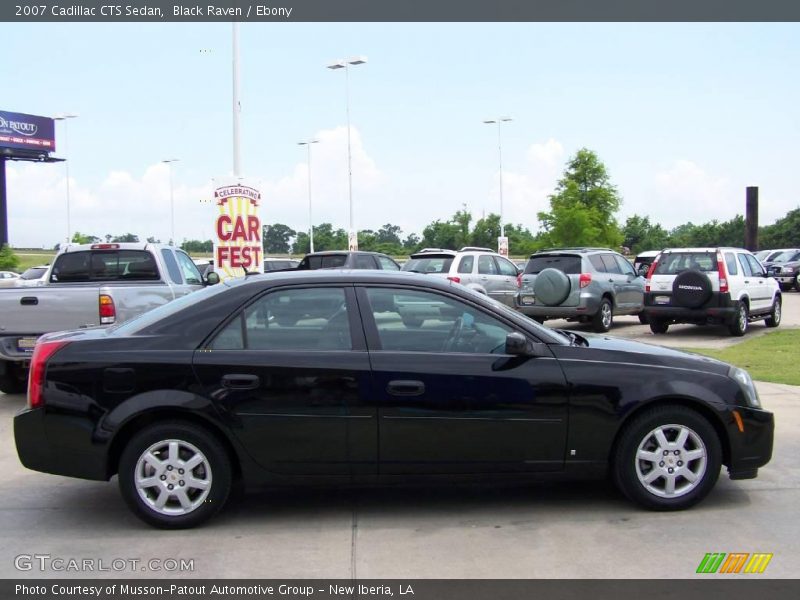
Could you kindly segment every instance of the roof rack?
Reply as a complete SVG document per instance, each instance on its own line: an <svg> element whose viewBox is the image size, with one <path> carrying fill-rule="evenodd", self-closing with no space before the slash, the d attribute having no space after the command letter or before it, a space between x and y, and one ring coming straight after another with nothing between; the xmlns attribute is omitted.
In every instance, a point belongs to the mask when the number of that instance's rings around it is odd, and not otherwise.
<svg viewBox="0 0 800 600"><path fill-rule="evenodd" d="M496 253L496 251L489 248L483 247L469 246L465 246L460 249L460 252L477 251L481 251L485 252Z"/></svg>
<svg viewBox="0 0 800 600"><path fill-rule="evenodd" d="M575 251L579 252L592 251L600 251L617 252L609 248L595 247L554 247L552 248L546 248L537 252L567 251Z"/></svg>
<svg viewBox="0 0 800 600"><path fill-rule="evenodd" d="M438 248L424 248L414 253L414 254L431 253L448 253L450 252L455 253L454 250Z"/></svg>

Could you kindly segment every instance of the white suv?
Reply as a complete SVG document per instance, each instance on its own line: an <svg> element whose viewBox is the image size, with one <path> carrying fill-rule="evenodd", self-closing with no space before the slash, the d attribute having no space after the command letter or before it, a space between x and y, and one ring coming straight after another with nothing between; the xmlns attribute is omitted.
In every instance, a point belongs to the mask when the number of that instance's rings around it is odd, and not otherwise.
<svg viewBox="0 0 800 600"><path fill-rule="evenodd" d="M746 332L749 321L764 319L767 327L777 327L781 319L781 292L777 282L769 276L759 261L749 251L738 248L684 248L662 250L649 270L645 284L644 312L654 334L666 333L671 323L726 324L732 336L742 336Z"/></svg>

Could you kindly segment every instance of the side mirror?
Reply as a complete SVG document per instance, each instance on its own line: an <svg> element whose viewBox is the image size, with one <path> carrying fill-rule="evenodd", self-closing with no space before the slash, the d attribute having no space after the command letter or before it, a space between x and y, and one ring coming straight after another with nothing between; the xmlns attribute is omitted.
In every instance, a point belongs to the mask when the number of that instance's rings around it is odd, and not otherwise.
<svg viewBox="0 0 800 600"><path fill-rule="evenodd" d="M220 282L220 278L217 273L212 271L206 275L204 281L205 285L215 285Z"/></svg>
<svg viewBox="0 0 800 600"><path fill-rule="evenodd" d="M518 332L512 332L507 335L505 345L505 353L511 355L515 355L519 356L527 354L529 346L527 338L522 334Z"/></svg>

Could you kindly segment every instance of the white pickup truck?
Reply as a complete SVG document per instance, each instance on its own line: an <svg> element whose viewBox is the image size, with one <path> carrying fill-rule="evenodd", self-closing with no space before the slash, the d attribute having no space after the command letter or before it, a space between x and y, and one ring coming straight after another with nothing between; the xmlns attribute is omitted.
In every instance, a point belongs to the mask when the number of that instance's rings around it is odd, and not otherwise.
<svg viewBox="0 0 800 600"><path fill-rule="evenodd" d="M17 393L25 390L30 359L38 337L49 332L108 325L127 320L174 299L188 294L218 280L216 274L203 279L194 263L185 252L170 246L145 243L104 243L88 245L68 245L56 257L38 286L0 289L0 392Z"/></svg>

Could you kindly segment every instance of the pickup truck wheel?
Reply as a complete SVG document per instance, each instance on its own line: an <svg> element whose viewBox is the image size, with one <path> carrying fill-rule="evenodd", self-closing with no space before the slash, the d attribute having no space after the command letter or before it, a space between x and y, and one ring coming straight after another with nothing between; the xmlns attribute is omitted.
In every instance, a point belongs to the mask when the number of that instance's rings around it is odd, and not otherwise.
<svg viewBox="0 0 800 600"><path fill-rule="evenodd" d="M170 421L148 427L135 434L123 450L119 464L119 485L124 499L133 512L145 522L158 528L173 529L193 527L209 519L220 510L228 498L232 484L232 467L226 450L213 434L204 429L188 422Z"/></svg>
<svg viewBox="0 0 800 600"><path fill-rule="evenodd" d="M721 443L713 426L697 412L682 406L662 406L644 412L626 425L618 441L613 459L613 475L618 488L631 500L647 508L655 510L679 510L687 508L702 500L715 486L721 467Z"/></svg>
<svg viewBox="0 0 800 600"><path fill-rule="evenodd" d="M732 336L741 337L747 332L749 314L748 313L748 309L746 303L740 301L738 304L738 309L734 318L729 324L729 331Z"/></svg>
<svg viewBox="0 0 800 600"><path fill-rule="evenodd" d="M14 363L6 360L0 367L0 392L7 394L18 394L25 393L27 386L27 374Z"/></svg>
<svg viewBox="0 0 800 600"><path fill-rule="evenodd" d="M773 303L772 312L771 310L770 316L765 319L765 325L771 328L778 327L780 323L781 319L782 302L780 297L776 297Z"/></svg>
<svg viewBox="0 0 800 600"><path fill-rule="evenodd" d="M642 312L638 314L639 323L644 325L649 323L649 321L647 315L643 312Z"/></svg>
<svg viewBox="0 0 800 600"><path fill-rule="evenodd" d="M649 324L652 334L663 334L667 333L669 326L667 322L655 318L649 319Z"/></svg>
<svg viewBox="0 0 800 600"><path fill-rule="evenodd" d="M780 283L779 286L781 291L786 292L791 290L793 286L793 284L789 283Z"/></svg>
<svg viewBox="0 0 800 600"><path fill-rule="evenodd" d="M800 274L795 278L794 287L795 291L800 292Z"/></svg>
<svg viewBox="0 0 800 600"><path fill-rule="evenodd" d="M593 331L600 333L609 331L613 322L613 309L609 300L604 298L601 303L600 307L597 312L592 318Z"/></svg>

